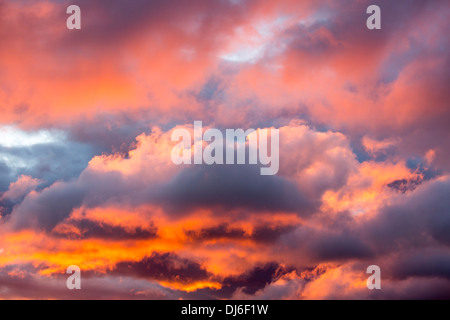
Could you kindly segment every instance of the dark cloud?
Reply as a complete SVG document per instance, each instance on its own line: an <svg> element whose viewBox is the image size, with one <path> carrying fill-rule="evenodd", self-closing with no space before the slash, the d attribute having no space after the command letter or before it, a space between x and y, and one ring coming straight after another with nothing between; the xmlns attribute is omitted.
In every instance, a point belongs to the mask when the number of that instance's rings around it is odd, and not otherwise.
<svg viewBox="0 0 450 320"><path fill-rule="evenodd" d="M104 275L90 276L85 276L90 273L81 270L81 290L68 290L66 284L67 279L70 275L63 273L55 274L50 277L41 277L36 274L37 268L30 265L20 264L22 265L10 265L0 268L0 298L5 299L43 299L43 297L50 299L74 300L95 299L93 300L130 299L136 300L143 299L176 299L178 295L176 292L162 287L157 284L125 277L104 277Z"/></svg>
<svg viewBox="0 0 450 320"><path fill-rule="evenodd" d="M225 278L221 282L223 287L219 290L199 290L200 292L209 292L212 296L216 296L218 298L230 298L239 288L243 293L251 295L264 288L269 284L279 279L281 276L294 270L293 268L282 266L275 262L259 266L257 266L238 276Z"/></svg>
<svg viewBox="0 0 450 320"><path fill-rule="evenodd" d="M157 237L157 227L147 228L138 227L132 228L119 226L115 226L86 219L70 221L69 224L75 227L79 230L80 234L68 233L62 233L57 230L55 230L51 233L60 237L66 237L72 239L82 239L93 238L109 240L130 240L149 239Z"/></svg>
<svg viewBox="0 0 450 320"><path fill-rule="evenodd" d="M359 238L345 234L326 234L322 235L319 235L317 239L311 241L308 249L310 252L311 256L320 261L347 261L353 259L364 259L372 256L373 254L371 248Z"/></svg>
<svg viewBox="0 0 450 320"><path fill-rule="evenodd" d="M185 169L163 188L159 193L157 198L174 211L184 212L197 207L201 207L242 208L253 210L285 211L296 212L302 215L307 215L311 213L314 204L312 199L307 199L301 193L293 182L278 176L260 176L259 166L243 165L223 165L219 166L195 166Z"/></svg>
<svg viewBox="0 0 450 320"><path fill-rule="evenodd" d="M11 217L13 224L16 228L21 228L38 227L50 231L55 227L57 223L63 220L69 216L73 209L79 207L86 195L86 191L72 182L67 184L61 183L44 190L36 197L28 197L19 205L15 209Z"/></svg>
<svg viewBox="0 0 450 320"><path fill-rule="evenodd" d="M199 263L185 258L182 258L173 253L161 253L155 252L138 262L129 262L125 261L117 264L112 271L113 274L124 276L129 276L153 280L168 281L186 284L192 283L196 281L207 280L210 275Z"/></svg>
<svg viewBox="0 0 450 320"><path fill-rule="evenodd" d="M398 202L386 207L373 219L368 221L359 231L379 252L384 252L409 246L414 247L431 245L433 240L438 242L443 245L450 246L450 236L448 230L450 230L450 199L448 195L450 192L450 180L446 177L441 179L430 181L426 184L423 184L412 193L408 193L405 197Z"/></svg>
<svg viewBox="0 0 450 320"><path fill-rule="evenodd" d="M14 207L15 203L13 202L8 199L3 199L5 200L0 200L0 217L5 217L11 213Z"/></svg>
<svg viewBox="0 0 450 320"><path fill-rule="evenodd" d="M326 262L333 262L340 263L345 261L358 260L364 260L374 257L374 253L369 242L362 236L355 235L356 231L355 228L349 228L341 226L335 230L330 230L326 227L319 230L306 226L300 226L290 233L286 233L280 237L280 241L275 253L284 252L287 254L295 252L293 257L288 258L289 263L296 263L296 256L304 257L301 261L302 266Z"/></svg>
<svg viewBox="0 0 450 320"><path fill-rule="evenodd" d="M450 250L429 249L416 252L408 253L402 257L394 259L390 268L389 273L396 279L403 280L412 277L437 278L442 278L450 280Z"/></svg>
<svg viewBox="0 0 450 320"><path fill-rule="evenodd" d="M227 223L223 223L213 227L205 228L198 230L186 230L185 232L188 237L197 241L213 240L217 239L236 240L252 240L258 243L268 243L275 242L279 237L295 230L296 226L294 225L260 225L256 226L251 234L248 234L244 229L231 226Z"/></svg>
<svg viewBox="0 0 450 320"><path fill-rule="evenodd" d="M288 251L294 251L312 258L316 261L346 261L353 259L364 261L368 259L382 261L392 253L399 254L413 249L428 248L439 246L450 247L450 241L449 233L450 227L450 200L447 196L450 192L450 182L448 178L425 182L412 191L407 193L392 204L381 209L377 215L370 219L361 219L358 223L354 220L348 220L348 215L339 216L340 221L331 222L328 228L323 228L319 230L305 226L300 226L292 233L281 238ZM328 229L330 226L334 231Z"/></svg>
<svg viewBox="0 0 450 320"><path fill-rule="evenodd" d="M278 226L274 225L271 226L267 225L262 225L260 226L256 226L253 232L251 237L254 241L259 242L266 242L268 243L277 241L281 236L287 235L295 230L297 226L295 225L282 225Z"/></svg>
<svg viewBox="0 0 450 320"><path fill-rule="evenodd" d="M295 270L293 267L286 267L274 262L252 268L240 275L222 278L215 277L210 274L197 263L186 259L181 258L172 253L153 253L152 255L138 262L120 262L111 272L116 275L137 277L150 280L171 281L187 284L195 281L210 280L221 282L221 289L206 288L197 290L191 294L185 295L185 298L193 298L212 299L229 298L238 290L242 290L243 293L251 295L264 288L269 284L277 280L284 275Z"/></svg>
<svg viewBox="0 0 450 320"><path fill-rule="evenodd" d="M220 209L238 208L251 210L284 211L296 212L302 215L307 215L312 213L313 204L300 193L295 184L283 178L275 176L260 176L258 167L245 165L233 166L200 166L187 168L167 184L155 184L144 179L140 181L129 180L117 172L98 172L90 170L84 171L76 181L57 183L44 190L36 197L27 197L21 204L17 206L14 212L16 227L25 227L35 224L50 231L59 222L68 217L72 210L81 206L94 207L107 203L119 203L123 205L137 206L147 203L158 204L179 215L189 214L195 208L210 206Z"/></svg>
<svg viewBox="0 0 450 320"><path fill-rule="evenodd" d="M416 177L418 178L408 180L406 179L396 180L386 185L388 186L388 187L404 193L408 191L413 191L416 187L422 183L422 179L420 177Z"/></svg>
<svg viewBox="0 0 450 320"><path fill-rule="evenodd" d="M200 230L186 230L185 233L188 237L198 241L204 241L216 239L222 239L235 240L244 239L248 237L244 229L238 228L230 227L227 223L223 223L214 227L204 228Z"/></svg>
<svg viewBox="0 0 450 320"><path fill-rule="evenodd" d="M257 291L264 288L266 285L275 281L281 276L293 270L282 266L277 263L271 263L264 266L255 268L238 277L231 277L224 280L224 291L232 289L242 288L242 291L247 294L253 294Z"/></svg>
<svg viewBox="0 0 450 320"><path fill-rule="evenodd" d="M143 133L150 133L153 125L159 125L158 120L148 116L143 110L136 114L118 113L104 114L98 115L91 119L81 120L69 126L61 126L61 129L68 133L69 139L79 143L90 145L95 151L95 155L115 153L119 153L127 156L129 151L135 147L135 140L137 136Z"/></svg>

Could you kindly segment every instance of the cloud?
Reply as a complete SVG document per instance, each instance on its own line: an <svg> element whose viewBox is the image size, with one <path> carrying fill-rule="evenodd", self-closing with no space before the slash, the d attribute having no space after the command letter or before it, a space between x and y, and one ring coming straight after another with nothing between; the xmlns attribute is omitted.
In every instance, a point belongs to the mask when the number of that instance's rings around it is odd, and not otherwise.
<svg viewBox="0 0 450 320"><path fill-rule="evenodd" d="M10 184L7 191L0 195L0 215L5 216L11 212L14 206L22 201L28 194L36 189L38 185L42 183L42 182L29 176L21 175L16 182Z"/></svg>
<svg viewBox="0 0 450 320"><path fill-rule="evenodd" d="M100 223L86 219L71 221L65 224L60 224L52 230L54 235L64 237L72 237L78 239L96 238L108 240L134 240L154 238L157 236L157 228L144 228L140 227L132 228L127 228L120 226L116 226L103 223Z"/></svg>
<svg viewBox="0 0 450 320"><path fill-rule="evenodd" d="M50 231L59 222L68 217L72 211L84 205L91 208L112 202L131 205L135 207L145 204L153 204L163 207L169 212L188 214L195 209L207 207L217 207L221 210L237 208L253 211L262 210L292 212L302 215L311 215L320 202L320 197L327 188L333 189L344 183L354 161L351 151L342 136L332 133L316 133L305 126L295 124L295 126L281 128L281 134L285 136L280 148L286 161L282 166L280 176L263 177L259 175L259 168L255 166L205 166L178 167L171 162L170 154L174 144L170 139L171 131L164 132L155 127L150 135L140 135L137 139L137 145L126 158L121 154L94 157L76 180L55 183L41 192L27 197L15 208L11 221L18 229L36 224ZM316 149L309 150L311 157L304 158L304 162L293 162L297 146L314 145L314 139L320 140L325 147L333 145L333 149L327 148L320 152Z"/></svg>
<svg viewBox="0 0 450 320"><path fill-rule="evenodd" d="M233 208L237 207L252 210L264 209L268 210L293 211L302 211L306 213L310 210L311 205L299 191L293 183L284 179L275 176L268 178L260 175L258 166L230 166L226 165L213 167L204 165L184 170L171 181L166 188L162 190L158 199L178 211L186 211L193 207L210 207L219 206L223 208Z"/></svg>
<svg viewBox="0 0 450 320"><path fill-rule="evenodd" d="M17 201L24 198L30 191L35 190L40 183L40 181L29 176L22 175L16 182L10 184L9 188L0 198L0 200L8 199L12 201Z"/></svg>
<svg viewBox="0 0 450 320"><path fill-rule="evenodd" d="M166 290L154 283L144 282L130 278L92 277L87 281L83 281L83 292L67 289L65 272L60 274L55 277L47 277L43 278L34 274L32 267L21 265L11 265L0 269L0 297L7 299L40 299L44 296L48 298L67 300L88 299L129 299L137 300L144 299L173 299L174 295L170 290Z"/></svg>
<svg viewBox="0 0 450 320"><path fill-rule="evenodd" d="M202 228L199 230L186 230L185 232L188 237L193 239L193 240L202 242L212 240L251 240L256 242L269 243L277 241L281 236L295 230L295 226L291 225L277 225L269 224L271 225L262 224L255 226L250 233L246 229L238 227L234 227L224 223L216 226Z"/></svg>
<svg viewBox="0 0 450 320"><path fill-rule="evenodd" d="M2 172L8 172L8 177L2 180L2 184L8 184L17 180L22 174L42 181L42 185L48 186L59 180L69 180L77 177L86 166L91 158L95 153L94 149L90 145L64 139L58 139L57 141L45 142L22 146L15 146L7 147L0 145L0 158L7 169L2 170ZM0 184L1 191L5 191L8 189Z"/></svg>
<svg viewBox="0 0 450 320"><path fill-rule="evenodd" d="M449 298L449 232L449 111L448 4L441 1L377 1L382 10L382 30L366 29L368 1L220 1L194 0L186 7L174 1L136 1L131 5L116 0L96 2L81 0L82 30L70 31L65 27L67 1L0 1L0 237L0 298L12 298L249 299L392 299ZM257 165L173 165L171 132L179 127L190 130L197 119L210 128L280 128L280 168L276 176L261 176ZM65 289L65 269L72 264L79 265L86 278L82 292L70 293ZM382 269L382 290L367 290L365 269L375 263Z"/></svg>
<svg viewBox="0 0 450 320"><path fill-rule="evenodd" d="M152 253L152 255L143 259L138 262L121 262L115 266L114 271L115 272L122 275L127 274L139 277L177 282L188 283L195 281L203 280L207 279L208 275L207 271L201 267L199 263L191 261L179 257L172 253Z"/></svg>
<svg viewBox="0 0 450 320"><path fill-rule="evenodd" d="M429 243L427 236L443 245L450 245L450 239L447 232L450 222L448 209L450 205L447 195L450 186L448 176L439 178L435 181L431 181L423 184L412 193L407 194L396 202L383 208L377 216L367 223L365 230L372 244L376 245L380 251L390 250L403 244L418 245L421 243L425 245Z"/></svg>

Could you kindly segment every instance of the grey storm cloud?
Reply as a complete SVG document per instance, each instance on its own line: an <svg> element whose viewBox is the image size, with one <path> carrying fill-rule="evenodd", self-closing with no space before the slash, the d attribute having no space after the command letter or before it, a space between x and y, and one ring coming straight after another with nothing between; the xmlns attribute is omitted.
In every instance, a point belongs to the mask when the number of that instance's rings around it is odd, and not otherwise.
<svg viewBox="0 0 450 320"><path fill-rule="evenodd" d="M251 240L260 243L272 243L277 241L282 235L286 235L295 230L296 226L294 225L285 225L261 224L255 227L251 234L248 234L244 229L232 226L226 223L215 226L198 230L186 230L185 233L188 237L196 241L203 241L220 239L233 240Z"/></svg>
<svg viewBox="0 0 450 320"><path fill-rule="evenodd" d="M319 230L306 226L298 226L295 230L280 237L277 251L295 252L295 255L304 257L303 264L308 265L323 262L340 262L352 260L364 260L374 257L374 253L370 245L363 237L359 237L350 230L343 228L334 228L330 230L326 228Z"/></svg>
<svg viewBox="0 0 450 320"><path fill-rule="evenodd" d="M85 239L92 238L110 240L135 240L152 239L157 237L157 227L144 228L140 227L131 228L127 228L120 226L116 226L105 223L101 223L82 218L81 220L69 221L70 225L75 227L79 230L79 234L69 234L61 233L55 230L51 233L58 237L68 237L74 239Z"/></svg>
<svg viewBox="0 0 450 320"><path fill-rule="evenodd" d="M124 261L119 263L113 268L112 273L124 276L130 276L154 280L174 281L184 283L191 283L195 281L206 280L211 275L199 263L185 258L182 258L173 253L168 252L164 253L154 252L149 256L144 258L140 261L136 262L132 262Z"/></svg>
<svg viewBox="0 0 450 320"><path fill-rule="evenodd" d="M186 296L186 298L205 299L230 299L236 291L239 290L246 294L253 295L259 290L263 289L268 285L276 281L282 276L295 270L295 268L281 265L275 261L261 265L257 265L249 269L243 273L235 276L229 276L219 280L223 286L219 289L215 289L207 288L198 290L191 294Z"/></svg>
<svg viewBox="0 0 450 320"><path fill-rule="evenodd" d="M26 197L22 203L15 207L11 215L13 225L17 228L37 227L50 231L60 222L67 218L74 209L79 207L83 204L89 207L93 207L105 203L116 196L123 196L123 191L127 189L127 185L123 178L120 174L115 172L100 176L87 172L83 172L79 178L73 181L56 183L40 192L37 197Z"/></svg>
<svg viewBox="0 0 450 320"><path fill-rule="evenodd" d="M388 275L395 279L405 279L413 277L428 278L438 278L450 280L450 250L447 249L432 248L428 249L424 249L417 252L407 253L400 257L390 262Z"/></svg>
<svg viewBox="0 0 450 320"><path fill-rule="evenodd" d="M164 202L168 207L175 211L189 210L198 207L208 206L226 208L243 208L251 210L288 211L306 215L311 213L315 204L313 199L307 199L298 189L294 183L282 177L274 176L261 176L257 166L243 165L235 166L223 165L221 166L196 166L185 169L173 179L159 193L157 198Z"/></svg>
<svg viewBox="0 0 450 320"><path fill-rule="evenodd" d="M404 245L408 243L413 246L424 245L428 245L433 240L441 245L450 246L450 199L447 194L450 194L450 180L447 175L446 178L435 180L422 185L413 192L407 194L400 202L386 207L372 220L363 225L359 231L369 240L376 250L382 253Z"/></svg>
<svg viewBox="0 0 450 320"><path fill-rule="evenodd" d="M345 220L341 223L331 222L329 226L320 230L305 226L299 226L292 232L281 237L276 251L295 252L299 255L309 257L306 263L352 261L360 261L359 267L374 264L380 265L386 277L393 281L413 280L418 278L437 279L449 279L450 247L449 235L450 225L450 204L448 194L450 194L450 178L445 178L425 182L412 191L409 191L395 202L385 207L375 216L369 219L362 219L359 223L348 221L345 215L337 218ZM435 293L438 297L449 296L442 284L442 294ZM430 285L432 281L427 284L425 280L418 281L425 286ZM395 295L392 291L388 294Z"/></svg>
<svg viewBox="0 0 450 320"><path fill-rule="evenodd" d="M134 207L144 204L157 204L167 209L170 214L183 216L190 213L196 208L215 206L222 211L226 209L240 209L252 211L258 210L277 211L290 211L306 216L311 214L318 203L318 199L306 199L297 188L295 184L281 177L273 176L260 176L258 167L242 166L206 166L190 167L183 170L168 183L153 183L147 180L136 180L125 177L120 172L98 172L87 169L83 172L78 179L67 182L59 182L41 191L37 196L27 197L18 205L13 210L11 219L16 228L23 228L36 226L50 231L60 222L67 218L74 209L83 206L91 208L109 203L118 203L122 205ZM270 230L261 230L261 234L269 234Z"/></svg>
<svg viewBox="0 0 450 320"><path fill-rule="evenodd" d="M94 275L87 272L83 272L83 278L88 278L88 280L82 282L83 290L67 290L66 283L68 275L65 273L55 274L51 277L38 277L35 272L46 268L44 267L39 269L29 265L21 265L10 265L0 268L0 298L9 299L12 297L18 297L30 299L42 299L42 295L49 298L62 300L91 299L99 300L106 299L115 299L119 298L126 299L177 299L179 295L176 291L171 290L154 283L124 276L120 277L106 277L103 275ZM19 271L20 274L16 276L10 276L12 271Z"/></svg>

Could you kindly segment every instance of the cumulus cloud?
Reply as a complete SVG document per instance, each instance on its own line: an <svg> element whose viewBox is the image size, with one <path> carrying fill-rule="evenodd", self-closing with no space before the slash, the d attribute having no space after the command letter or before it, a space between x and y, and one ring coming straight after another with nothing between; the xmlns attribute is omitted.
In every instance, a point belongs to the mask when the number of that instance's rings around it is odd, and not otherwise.
<svg viewBox="0 0 450 320"><path fill-rule="evenodd" d="M382 30L366 29L368 1L220 1L194 0L186 7L175 1L96 2L81 0L82 29L71 33L65 25L67 1L0 1L0 249L0 298L144 298L167 299L192 298L223 299L386 299L450 298L449 268L450 224L449 132L450 114L448 106L449 61L447 44L449 5L442 1L378 1L382 11ZM171 160L173 129L191 129L197 119L209 128L277 128L280 132L280 167L276 176L260 176L259 165L174 165ZM86 278L82 292L65 291L65 269L72 264L79 265ZM382 290L368 290L366 268L375 263L382 269Z"/></svg>

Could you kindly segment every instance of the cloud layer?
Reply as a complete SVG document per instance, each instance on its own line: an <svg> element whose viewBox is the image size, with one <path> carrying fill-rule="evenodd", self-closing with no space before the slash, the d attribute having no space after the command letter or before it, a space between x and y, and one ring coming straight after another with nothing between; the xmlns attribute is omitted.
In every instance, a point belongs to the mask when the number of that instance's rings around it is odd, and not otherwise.
<svg viewBox="0 0 450 320"><path fill-rule="evenodd" d="M138 299L450 299L450 195L449 151L450 135L448 31L449 5L442 1L376 1L382 11L382 30L366 29L368 1L227 1L192 0L187 7L176 1L77 1L82 11L82 30L76 31L65 28L67 1L0 1L0 250L0 298ZM257 165L174 165L171 160L173 129L191 129L196 119L209 128L278 128L280 133L280 168L276 176L261 176ZM74 264L82 269L82 291L67 290L65 269ZM382 290L368 290L366 268L378 264L382 271Z"/></svg>

